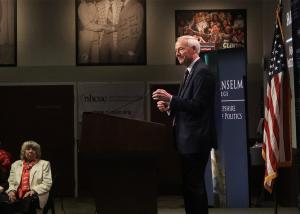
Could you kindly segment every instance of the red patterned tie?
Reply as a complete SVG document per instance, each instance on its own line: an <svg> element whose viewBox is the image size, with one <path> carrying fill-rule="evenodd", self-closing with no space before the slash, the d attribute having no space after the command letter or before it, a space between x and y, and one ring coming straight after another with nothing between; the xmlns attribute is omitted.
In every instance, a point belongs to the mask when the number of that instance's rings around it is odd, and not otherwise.
<svg viewBox="0 0 300 214"><path fill-rule="evenodd" d="M30 170L33 166L35 163L35 161L29 162L31 163L26 163L26 161L24 161L23 164L23 170L22 175L21 184L18 190L18 195L21 200L27 192L30 190L29 177L30 179Z"/></svg>

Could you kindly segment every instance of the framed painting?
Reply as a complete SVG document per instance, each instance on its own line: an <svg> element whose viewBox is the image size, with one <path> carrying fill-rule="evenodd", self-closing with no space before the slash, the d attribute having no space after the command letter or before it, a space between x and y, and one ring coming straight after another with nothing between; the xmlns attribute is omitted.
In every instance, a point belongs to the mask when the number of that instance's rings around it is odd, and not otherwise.
<svg viewBox="0 0 300 214"><path fill-rule="evenodd" d="M246 48L246 31L247 33L246 24L246 10L242 10L238 9L239 10L179 10L175 11L176 38L177 38L183 35L190 35L196 37L200 43L201 51L202 52L222 49L233 48Z"/></svg>
<svg viewBox="0 0 300 214"><path fill-rule="evenodd" d="M146 25L145 27L146 19L146 8L145 0L76 0L76 65L141 65L146 64Z"/></svg>
<svg viewBox="0 0 300 214"><path fill-rule="evenodd" d="M0 66L15 66L17 63L17 53L16 26L16 20L17 22L16 15L16 0L0 0Z"/></svg>

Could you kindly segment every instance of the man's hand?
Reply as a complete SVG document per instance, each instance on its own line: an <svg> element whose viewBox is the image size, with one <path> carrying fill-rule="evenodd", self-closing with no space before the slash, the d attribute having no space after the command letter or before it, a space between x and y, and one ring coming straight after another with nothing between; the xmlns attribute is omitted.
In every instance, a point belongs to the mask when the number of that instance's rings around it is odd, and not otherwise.
<svg viewBox="0 0 300 214"><path fill-rule="evenodd" d="M157 89L157 90L153 92L152 97L154 100L163 101L169 103L171 101L172 95L168 93L168 92L163 89Z"/></svg>
<svg viewBox="0 0 300 214"><path fill-rule="evenodd" d="M15 191L11 191L9 192L8 193L9 201L14 202L16 201L16 195Z"/></svg>
<svg viewBox="0 0 300 214"><path fill-rule="evenodd" d="M169 110L169 104L163 101L158 101L157 104L158 109L162 112L165 112Z"/></svg>

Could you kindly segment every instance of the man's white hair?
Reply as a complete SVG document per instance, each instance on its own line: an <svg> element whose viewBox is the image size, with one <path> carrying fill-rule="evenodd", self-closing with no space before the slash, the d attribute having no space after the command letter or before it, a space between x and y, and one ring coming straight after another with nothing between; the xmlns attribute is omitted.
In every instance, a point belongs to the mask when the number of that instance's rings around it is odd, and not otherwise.
<svg viewBox="0 0 300 214"><path fill-rule="evenodd" d="M189 35L184 35L179 37L178 36L177 41L182 40L186 40L189 47L195 47L197 53L199 54L200 52L200 44L198 40L196 40L198 39L194 37Z"/></svg>

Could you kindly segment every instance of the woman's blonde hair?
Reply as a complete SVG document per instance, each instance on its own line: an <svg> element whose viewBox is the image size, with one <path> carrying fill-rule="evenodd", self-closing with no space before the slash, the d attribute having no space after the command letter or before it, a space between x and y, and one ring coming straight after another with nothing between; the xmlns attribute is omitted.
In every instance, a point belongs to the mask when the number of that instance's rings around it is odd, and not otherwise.
<svg viewBox="0 0 300 214"><path fill-rule="evenodd" d="M28 148L32 148L36 153L36 158L39 159L41 158L41 148L40 146L37 142L31 140L23 142L21 149L20 156L21 160L24 160L25 158L25 150L30 149Z"/></svg>

